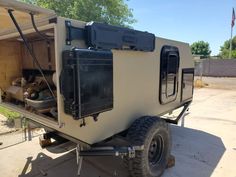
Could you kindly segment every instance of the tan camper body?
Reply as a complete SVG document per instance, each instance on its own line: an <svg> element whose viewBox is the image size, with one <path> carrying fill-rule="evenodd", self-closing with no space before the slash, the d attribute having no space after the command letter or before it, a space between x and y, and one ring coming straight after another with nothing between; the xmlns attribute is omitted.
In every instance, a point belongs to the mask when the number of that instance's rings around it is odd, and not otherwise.
<svg viewBox="0 0 236 177"><path fill-rule="evenodd" d="M155 40L155 49L152 51L143 51L124 49L110 49L113 56L113 105L111 109L98 114L97 121L95 121L93 116L84 117L80 119L76 120L64 111L64 97L61 93L60 88L63 83L60 83L60 77L62 70L62 55L63 51L70 50L73 46L84 50L89 47L83 39L72 40L70 45L66 45L67 32L66 21L70 21L72 26L84 29L87 23L80 21L58 17L53 11L40 8L14 1L7 0L0 2L0 82L1 94L0 98L1 105L12 110L20 113L25 117L44 126L57 131L62 134L88 144L93 144L113 136L127 129L137 118L147 115L155 115L160 116L170 112L182 106L186 103L192 100L193 84L193 69L194 65L189 45L185 43L156 37ZM21 78L26 72L28 76L32 72L38 69L27 51L7 12L8 9L13 9L13 12L24 34L30 43L41 66L44 71L48 71L55 88L57 116L52 119L48 113L42 111L36 111L29 108L25 105L24 94L27 89L22 86L22 79L18 85L12 82L16 79ZM161 68L162 54L166 45L167 47L167 53L171 46L179 59L179 63L171 62L177 66L177 70L173 69L168 69L168 71L173 71L169 74L168 79L162 81ZM50 37L51 42L49 47L46 42L38 36L33 27L30 18L29 12L35 14L37 27L39 31ZM171 57L177 57L170 55L168 62Z"/></svg>

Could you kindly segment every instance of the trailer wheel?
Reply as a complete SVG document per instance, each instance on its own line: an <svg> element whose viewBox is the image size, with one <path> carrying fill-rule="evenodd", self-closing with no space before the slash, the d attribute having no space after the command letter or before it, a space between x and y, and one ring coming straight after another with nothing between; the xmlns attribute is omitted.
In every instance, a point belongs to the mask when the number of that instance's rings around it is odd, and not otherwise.
<svg viewBox="0 0 236 177"><path fill-rule="evenodd" d="M171 137L169 128L167 123L163 120L158 117L152 117L146 116L138 119L132 124L128 131L127 136L128 141L135 145L144 145L144 151L137 151L135 158L127 159L126 160L127 165L129 169L131 176L136 177L158 177L162 175L166 167L170 153L171 147Z"/></svg>

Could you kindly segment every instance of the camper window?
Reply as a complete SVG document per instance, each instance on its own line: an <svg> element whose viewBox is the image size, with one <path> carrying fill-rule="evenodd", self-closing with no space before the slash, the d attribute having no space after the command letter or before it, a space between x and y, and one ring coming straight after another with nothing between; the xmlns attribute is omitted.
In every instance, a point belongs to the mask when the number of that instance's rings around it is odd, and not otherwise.
<svg viewBox="0 0 236 177"><path fill-rule="evenodd" d="M161 65L160 72L161 70L160 87L160 102L163 104L168 103L175 100L176 98L178 89L177 88L178 77L179 63L179 53L178 48L177 48L173 46L163 46L161 53Z"/></svg>

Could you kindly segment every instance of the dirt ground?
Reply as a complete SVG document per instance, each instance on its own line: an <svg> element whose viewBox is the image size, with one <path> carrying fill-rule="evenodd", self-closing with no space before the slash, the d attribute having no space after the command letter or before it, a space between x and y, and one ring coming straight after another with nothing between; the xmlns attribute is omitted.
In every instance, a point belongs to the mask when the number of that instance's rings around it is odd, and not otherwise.
<svg viewBox="0 0 236 177"><path fill-rule="evenodd" d="M3 134L9 132L15 131L15 128L9 123L8 122L6 117L0 114L0 134Z"/></svg>
<svg viewBox="0 0 236 177"><path fill-rule="evenodd" d="M185 127L171 125L173 143L172 148L172 153L176 159L176 165L172 168L166 170L163 177L236 177L236 170L235 166L236 158L236 137L235 133L236 127L236 90L230 86L230 88L218 89L208 87L208 88L195 89L194 94L194 100L190 108L190 112L183 121ZM33 138L32 141L22 143L0 150L0 176L9 177L38 177L42 176L57 177L76 177L77 171L76 161L74 147L74 143L69 143L63 144L58 147L51 147L47 149L41 149L38 143L38 138ZM129 176L120 158L106 157L92 157L84 159L82 173L81 177L113 177L111 176L125 177ZM230 82L224 80L223 83L229 84Z"/></svg>
<svg viewBox="0 0 236 177"><path fill-rule="evenodd" d="M205 87L218 89L231 90L236 90L236 78L234 77L203 77L202 76L202 80L207 86ZM200 79L201 77L199 77L195 76L195 80L198 79Z"/></svg>

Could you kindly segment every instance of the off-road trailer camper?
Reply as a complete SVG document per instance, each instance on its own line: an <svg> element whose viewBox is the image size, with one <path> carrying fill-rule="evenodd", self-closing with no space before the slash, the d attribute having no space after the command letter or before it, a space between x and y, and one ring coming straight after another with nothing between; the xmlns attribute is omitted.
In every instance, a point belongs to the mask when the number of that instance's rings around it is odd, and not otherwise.
<svg viewBox="0 0 236 177"><path fill-rule="evenodd" d="M171 138L168 123L177 123L187 109L192 100L193 90L193 81L194 73L192 55L188 44L156 37L150 33L93 22L87 23L57 16L53 11L11 0L0 0L0 94L0 105L18 112L31 121L45 128L48 133L44 136L49 138L58 135L78 143L77 147L79 167L81 167L81 160L83 156L109 155L126 156L132 176L143 177L149 177L160 176L164 171L171 148ZM164 118L163 115L183 106L183 109L176 119ZM106 143L111 139L118 136L127 144L125 145L111 144L107 147Z"/></svg>

